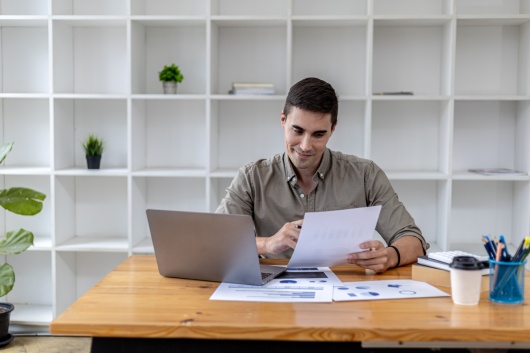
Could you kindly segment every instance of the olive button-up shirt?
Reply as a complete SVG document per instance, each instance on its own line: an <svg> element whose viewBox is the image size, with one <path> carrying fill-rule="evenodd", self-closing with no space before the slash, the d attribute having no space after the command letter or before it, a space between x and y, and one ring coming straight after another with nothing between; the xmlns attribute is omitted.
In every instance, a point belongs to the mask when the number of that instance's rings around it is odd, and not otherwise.
<svg viewBox="0 0 530 353"><path fill-rule="evenodd" d="M228 189L226 195L216 210L217 213L243 214L251 215L254 221L257 236L265 237L274 235L287 222L303 219L305 212L327 211L381 205L382 209L376 227L378 232L389 245L404 236L414 236L420 240L425 251L429 247L408 211L399 200L386 175L373 161L327 149L324 153L321 163L313 178L315 188L307 195L297 184L297 177L286 153L276 155L268 159L259 160L241 167ZM291 249L277 255L267 255L267 257L290 258L293 250Z"/></svg>

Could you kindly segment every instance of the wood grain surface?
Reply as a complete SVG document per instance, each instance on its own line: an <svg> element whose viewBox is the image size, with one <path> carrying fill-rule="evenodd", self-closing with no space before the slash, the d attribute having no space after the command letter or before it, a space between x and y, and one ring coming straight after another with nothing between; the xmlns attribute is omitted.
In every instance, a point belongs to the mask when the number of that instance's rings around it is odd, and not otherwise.
<svg viewBox="0 0 530 353"><path fill-rule="evenodd" d="M50 331L54 334L106 337L158 337L286 340L344 341L406 341L411 342L434 341L499 342L530 342L530 292L528 283L525 288L525 304L507 305L493 303L488 300L488 292L482 292L479 306L454 306L450 297L320 303L273 303L249 302L209 301L219 283L163 277L159 275L154 256L142 256L136 255L128 258L51 323ZM410 279L411 266L402 267L377 275L367 273L358 267L344 266L332 268L343 282L383 279ZM267 263L283 263L269 259ZM527 284L529 275L528 270L525 277ZM448 293L448 288L438 287Z"/></svg>

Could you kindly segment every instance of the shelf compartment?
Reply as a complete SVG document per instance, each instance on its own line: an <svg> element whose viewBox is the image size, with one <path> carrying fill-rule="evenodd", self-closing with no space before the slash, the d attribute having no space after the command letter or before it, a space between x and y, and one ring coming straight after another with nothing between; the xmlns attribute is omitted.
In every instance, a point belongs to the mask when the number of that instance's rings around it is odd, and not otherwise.
<svg viewBox="0 0 530 353"><path fill-rule="evenodd" d="M146 212L147 209L157 209L202 212L207 212L206 191L206 179L197 177L182 178L168 177L133 177L131 189L132 221L132 243L134 252L140 251L137 249L145 248L150 242L150 233L147 221Z"/></svg>
<svg viewBox="0 0 530 353"><path fill-rule="evenodd" d="M85 171L87 166L85 153L82 144L89 134L94 134L103 139L105 144L105 148L102 156L101 169L108 171L114 169L113 174L119 173L120 169L127 168L128 163L127 142L127 103L126 99L54 99L55 166L55 170L72 169L76 170L74 174L86 173L95 171Z"/></svg>
<svg viewBox="0 0 530 353"><path fill-rule="evenodd" d="M335 17L348 16L366 16L368 13L366 0L329 0L324 2L319 0L293 0L292 5L292 10L293 16L331 16Z"/></svg>
<svg viewBox="0 0 530 353"><path fill-rule="evenodd" d="M55 219L55 244L59 249L73 243L74 250L104 249L115 243L119 244L111 246L112 250L118 250L127 251L128 225L127 177L97 177L85 176L81 177L67 176L56 176L54 181L56 206Z"/></svg>
<svg viewBox="0 0 530 353"><path fill-rule="evenodd" d="M288 2L281 0L269 0L265 2L258 0L211 0L211 15L216 16L286 16L288 9Z"/></svg>
<svg viewBox="0 0 530 353"><path fill-rule="evenodd" d="M27 329L26 325L31 325L33 330L35 331L35 326L45 326L45 331L43 332L48 332L48 328L53 319L53 311L51 303L49 305L15 304L15 309L10 316L10 331L13 332L16 331L16 325L24 325L24 329ZM11 331L11 328L13 328L13 331Z"/></svg>
<svg viewBox="0 0 530 353"><path fill-rule="evenodd" d="M209 205L209 212L215 212L215 211L223 199L226 195L226 190L230 185L233 179L236 175L235 171L232 176L212 177L209 181L210 200Z"/></svg>
<svg viewBox="0 0 530 353"><path fill-rule="evenodd" d="M55 274L55 292L57 297L53 315L55 317L64 311L87 291L99 282L104 277L128 257L127 253L120 254L114 253L96 253L62 252L55 253Z"/></svg>
<svg viewBox="0 0 530 353"><path fill-rule="evenodd" d="M198 100L133 100L132 105L132 170L137 171L158 173L176 170L194 171L200 173L205 171L207 167L207 148L208 144L206 133L206 101Z"/></svg>
<svg viewBox="0 0 530 353"><path fill-rule="evenodd" d="M50 188L50 177L48 176L9 175L3 177L3 183L2 188L8 189L14 187L26 187L41 192L47 196L43 203L43 207L41 212L30 217L15 214L7 211L2 208L3 219L5 220L2 236L8 231L13 231L22 228L34 233L35 244L40 244L44 246L48 245L48 250L50 249L49 242L52 232L51 218L52 212L52 200Z"/></svg>
<svg viewBox="0 0 530 353"><path fill-rule="evenodd" d="M130 88L128 69L126 24L126 20L111 20L107 21L97 20L53 20L53 54L54 92L59 93L93 94L97 93L104 94L124 94L129 92Z"/></svg>
<svg viewBox="0 0 530 353"><path fill-rule="evenodd" d="M367 113L366 102L362 102L343 101L339 99L339 110L336 128L328 143L328 148L348 154L356 155L360 157L364 157L367 155L366 146L367 139L366 139L364 134L366 130L366 119Z"/></svg>
<svg viewBox="0 0 530 353"><path fill-rule="evenodd" d="M169 65L173 63L179 67L184 77L183 82L178 84L177 95L186 94L206 94L206 21L190 21L168 20L163 22L153 21L134 20L131 25L132 35L132 93L137 94L163 94L162 84L159 80L159 73L165 65Z"/></svg>
<svg viewBox="0 0 530 353"><path fill-rule="evenodd" d="M209 0L174 0L170 1L164 0L131 0L131 15L136 16L136 15L155 16L206 16L208 7Z"/></svg>
<svg viewBox="0 0 530 353"><path fill-rule="evenodd" d="M150 237L148 237L139 242L133 246L133 251L132 249L133 254L146 255L154 255L154 249L152 241Z"/></svg>
<svg viewBox="0 0 530 353"><path fill-rule="evenodd" d="M514 0L492 1L486 2L482 0L458 0L456 3L456 10L458 14L481 15L494 15L503 14L507 15L530 14L530 0Z"/></svg>
<svg viewBox="0 0 530 353"><path fill-rule="evenodd" d="M419 16L448 15L452 14L452 1L448 0L403 0L399 1L391 0L375 0L373 9L374 15L396 15Z"/></svg>
<svg viewBox="0 0 530 353"><path fill-rule="evenodd" d="M464 21L457 21L455 65L455 95L507 96L530 95L530 73L528 69L528 62L530 55L530 21L526 20L524 24L489 24L491 20L484 20Z"/></svg>
<svg viewBox="0 0 530 353"><path fill-rule="evenodd" d="M123 237L107 236L98 236L100 237L92 236L76 236L56 245L56 251L83 252L113 252L122 253L128 251L128 243L127 238Z"/></svg>
<svg viewBox="0 0 530 353"><path fill-rule="evenodd" d="M399 21L395 24L382 20L376 20L374 24L373 65L373 92L385 92L410 91L417 95L449 95L451 91L451 64L451 33L455 30L450 21L439 24L434 24L412 25L409 20Z"/></svg>
<svg viewBox="0 0 530 353"><path fill-rule="evenodd" d="M40 0L2 0L0 10L0 15L3 16L21 15L32 16L44 16L48 15L48 2Z"/></svg>
<svg viewBox="0 0 530 353"><path fill-rule="evenodd" d="M367 48L367 23L361 23L357 25L341 26L307 26L304 21L296 21L293 26L292 75L293 83L310 76L318 77L330 83L335 89L339 95L366 95L367 75L368 68L366 52ZM333 58L333 65L329 65L331 55ZM334 38L333 42L328 38Z"/></svg>
<svg viewBox="0 0 530 353"><path fill-rule="evenodd" d="M2 53L1 65L3 69L0 75L0 80L2 84L2 92L17 93L49 93L48 59L49 55L47 21L42 23L24 22L12 20L2 20L0 29Z"/></svg>
<svg viewBox="0 0 530 353"><path fill-rule="evenodd" d="M0 136L0 142L5 143L14 142L12 149L6 158L3 165L9 168L50 168L50 138L49 133L50 129L49 104L48 99L12 98L0 99L0 123L2 127L2 136ZM31 125L31 129L27 128Z"/></svg>
<svg viewBox="0 0 530 353"><path fill-rule="evenodd" d="M422 232L425 239L432 247L445 249L448 243L446 238L449 210L448 205L450 193L449 183L447 181L425 180L421 181L415 180L392 180L392 185L400 200L405 206Z"/></svg>
<svg viewBox="0 0 530 353"><path fill-rule="evenodd" d="M247 163L256 161L261 158L267 158L284 151L283 131L281 127L280 114L284 103L264 101L255 102L243 101L213 101L211 109L211 144L210 148L211 164L211 170L224 169L236 169ZM237 139L237 144L234 140L235 135Z"/></svg>
<svg viewBox="0 0 530 353"><path fill-rule="evenodd" d="M28 251L20 254L7 256L7 261L14 269L16 276L16 281L12 291L5 297L5 301L9 302L14 304L17 315L12 317L12 322L23 324L41 325L51 321L51 308L53 304L52 256L50 252L28 252ZM23 309L35 309L39 309L37 313L30 312Z"/></svg>
<svg viewBox="0 0 530 353"><path fill-rule="evenodd" d="M89 1L79 0L52 0L52 11L53 15L83 15L106 16L127 15L128 7L128 0L115 0L111 1L105 0L93 0Z"/></svg>
<svg viewBox="0 0 530 353"><path fill-rule="evenodd" d="M481 244L481 236L487 234L494 236L504 235L505 239L512 247L516 247L530 232L530 225L528 221L528 200L530 196L530 181L454 181L452 189L451 223L449 229L449 242L456 243Z"/></svg>
<svg viewBox="0 0 530 353"><path fill-rule="evenodd" d="M514 169L529 173L530 169L527 153L529 147L528 134L530 123L530 103L526 101L456 101L454 115L453 168L454 172L463 171L473 168L507 168ZM478 180L480 175L475 175ZM495 177L490 175L490 179Z"/></svg>
<svg viewBox="0 0 530 353"><path fill-rule="evenodd" d="M273 82L276 94L285 94L287 89L286 77L287 66L286 62L287 52L287 27L285 22L281 25L272 24L268 26L259 25L244 27L243 22L236 25L219 25L216 21L211 28L211 39L212 43L211 62L219 64L211 66L211 83L210 92L214 94L227 94L231 88L233 82Z"/></svg>
<svg viewBox="0 0 530 353"><path fill-rule="evenodd" d="M448 173L449 167L449 143L451 121L451 101L420 101L374 101L372 109L371 158L385 170L391 170L397 172L409 172Z"/></svg>

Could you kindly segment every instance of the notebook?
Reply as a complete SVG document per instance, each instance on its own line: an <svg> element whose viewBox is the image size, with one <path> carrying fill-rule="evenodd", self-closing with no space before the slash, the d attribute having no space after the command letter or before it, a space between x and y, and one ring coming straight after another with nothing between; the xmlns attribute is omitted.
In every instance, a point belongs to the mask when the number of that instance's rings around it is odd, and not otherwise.
<svg viewBox="0 0 530 353"><path fill-rule="evenodd" d="M254 285L263 285L285 271L287 267L260 265L255 238L253 219L248 215L220 214L149 209L146 212L159 273L163 276L212 281Z"/></svg>

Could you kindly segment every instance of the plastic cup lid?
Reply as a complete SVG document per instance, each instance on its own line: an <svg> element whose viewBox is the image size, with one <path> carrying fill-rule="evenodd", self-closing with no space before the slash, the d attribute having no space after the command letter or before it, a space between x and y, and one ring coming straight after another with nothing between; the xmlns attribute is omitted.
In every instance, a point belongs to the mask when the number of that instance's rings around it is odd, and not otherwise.
<svg viewBox="0 0 530 353"><path fill-rule="evenodd" d="M474 257L470 256L455 256L449 266L451 268L463 270L481 270L484 268L484 264Z"/></svg>

